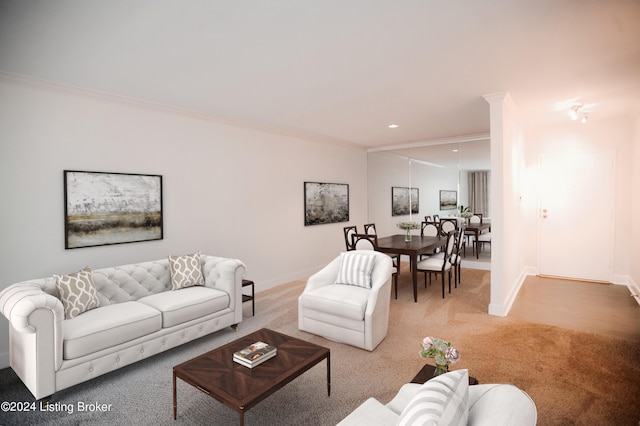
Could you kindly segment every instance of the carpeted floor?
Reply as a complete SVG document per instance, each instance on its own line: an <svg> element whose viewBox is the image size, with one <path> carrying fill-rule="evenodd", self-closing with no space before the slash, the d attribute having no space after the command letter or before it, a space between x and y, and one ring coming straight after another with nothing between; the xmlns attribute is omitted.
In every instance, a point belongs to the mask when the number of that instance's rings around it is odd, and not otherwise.
<svg viewBox="0 0 640 426"><path fill-rule="evenodd" d="M219 425L238 424L237 413L183 382L178 381L178 419L174 422L172 415L172 366L265 326L331 348L332 395L326 396L326 366L322 362L247 412L245 418L246 425L334 425L371 395L385 404L393 397L401 385L411 379L425 362L418 357L418 346L423 337L429 335L449 340L461 351L462 359L454 368L466 368L482 383L512 383L526 391L537 404L539 425L638 425L640 420L640 343L555 327L490 316L486 313L489 300L489 271L463 270L463 284L442 300L438 281L426 289L419 289L419 303L414 303L409 285L401 280L398 301L392 298L389 334L374 352L367 352L297 330L297 298L304 286L303 281L286 284L258 294L255 317L248 316L236 332L225 330L141 362L57 393L50 402L53 411L0 412L0 425L30 424L74 425L85 424L136 424ZM0 370L0 401L33 401L32 397L11 369ZM78 411L83 405L94 403L111 405L106 412ZM244 304L245 315L251 315L250 304Z"/></svg>

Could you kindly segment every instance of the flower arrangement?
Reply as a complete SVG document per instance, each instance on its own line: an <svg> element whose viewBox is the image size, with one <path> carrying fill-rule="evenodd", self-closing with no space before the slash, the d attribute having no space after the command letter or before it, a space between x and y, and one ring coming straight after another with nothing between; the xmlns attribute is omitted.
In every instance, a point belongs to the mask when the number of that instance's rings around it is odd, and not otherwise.
<svg viewBox="0 0 640 426"><path fill-rule="evenodd" d="M405 222L401 222L397 223L397 227L406 231L408 231L414 229L420 229L420 225L416 222L411 221L407 221Z"/></svg>
<svg viewBox="0 0 640 426"><path fill-rule="evenodd" d="M410 230L415 229L420 229L420 225L416 222L411 221L407 221L405 222L401 222L397 223L398 228L405 230L405 242L409 242L411 241L411 237Z"/></svg>
<svg viewBox="0 0 640 426"><path fill-rule="evenodd" d="M459 212L460 217L467 219L473 216L473 214L469 209L468 207L465 207L461 205L460 207L459 205Z"/></svg>
<svg viewBox="0 0 640 426"><path fill-rule="evenodd" d="M436 369L433 376L448 372L449 364L455 364L460 360L461 356L458 350L454 347L452 347L450 342L434 337L425 337L421 343L419 355L422 359L433 358L436 364Z"/></svg>

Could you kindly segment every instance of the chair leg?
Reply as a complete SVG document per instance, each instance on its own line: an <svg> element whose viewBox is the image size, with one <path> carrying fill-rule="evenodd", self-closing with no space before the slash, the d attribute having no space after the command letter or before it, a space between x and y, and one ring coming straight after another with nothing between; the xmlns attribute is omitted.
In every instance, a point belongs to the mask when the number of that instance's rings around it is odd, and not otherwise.
<svg viewBox="0 0 640 426"><path fill-rule="evenodd" d="M445 288L444 271L442 274L442 297L444 300L445 296Z"/></svg>
<svg viewBox="0 0 640 426"><path fill-rule="evenodd" d="M398 274L394 274L393 278L394 278L395 295L395 299L397 300L398 284Z"/></svg>

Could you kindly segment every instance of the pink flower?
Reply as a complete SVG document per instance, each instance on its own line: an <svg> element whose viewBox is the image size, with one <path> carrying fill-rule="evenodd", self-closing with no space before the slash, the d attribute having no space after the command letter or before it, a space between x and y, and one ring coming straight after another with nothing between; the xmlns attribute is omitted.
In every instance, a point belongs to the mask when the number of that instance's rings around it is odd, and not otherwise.
<svg viewBox="0 0 640 426"><path fill-rule="evenodd" d="M428 351L431 347L433 345L433 341L431 337L425 337L423 340L422 345L425 351Z"/></svg>
<svg viewBox="0 0 640 426"><path fill-rule="evenodd" d="M446 351L446 353L445 357L448 362L452 364L453 364L457 363L460 359L461 356L459 352L456 348L452 347L448 347Z"/></svg>

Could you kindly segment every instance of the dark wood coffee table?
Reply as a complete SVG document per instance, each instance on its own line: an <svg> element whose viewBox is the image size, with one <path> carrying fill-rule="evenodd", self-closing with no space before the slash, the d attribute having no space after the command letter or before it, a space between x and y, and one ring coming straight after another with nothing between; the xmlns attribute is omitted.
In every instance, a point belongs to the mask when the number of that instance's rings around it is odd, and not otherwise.
<svg viewBox="0 0 640 426"><path fill-rule="evenodd" d="M239 413L241 426L244 424L244 412L281 388L323 360L327 360L327 392L330 397L330 349L267 329L261 329L237 340L173 367L173 393L174 421L177 417L176 379L179 378ZM278 348L276 356L251 369L233 362L233 353L258 341L266 342Z"/></svg>
<svg viewBox="0 0 640 426"><path fill-rule="evenodd" d="M435 371L435 366L429 365L430 364L425 364L412 380L411 383L423 384L434 377L433 375ZM475 377L469 376L469 385L475 385L479 383Z"/></svg>

